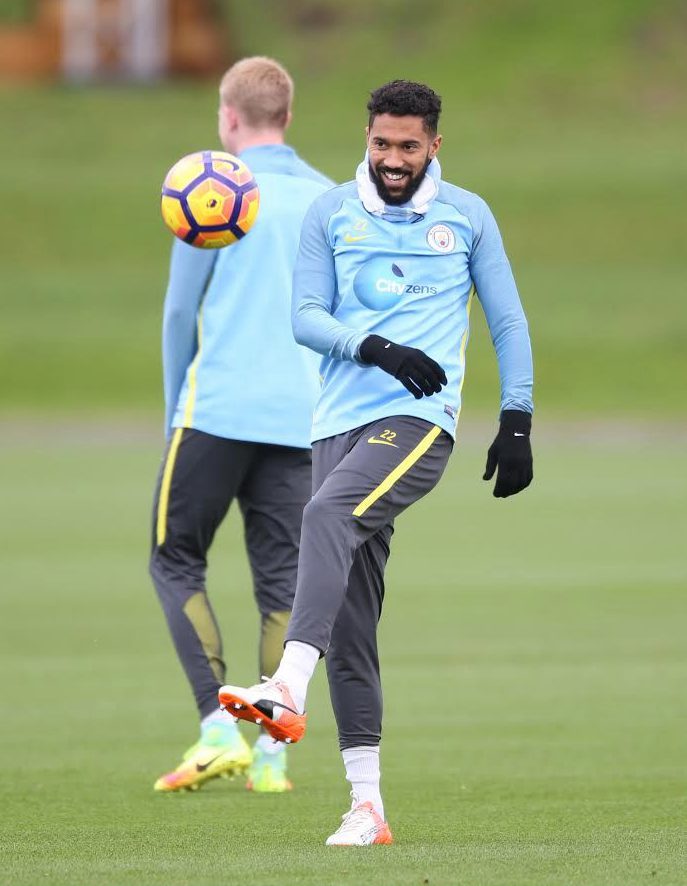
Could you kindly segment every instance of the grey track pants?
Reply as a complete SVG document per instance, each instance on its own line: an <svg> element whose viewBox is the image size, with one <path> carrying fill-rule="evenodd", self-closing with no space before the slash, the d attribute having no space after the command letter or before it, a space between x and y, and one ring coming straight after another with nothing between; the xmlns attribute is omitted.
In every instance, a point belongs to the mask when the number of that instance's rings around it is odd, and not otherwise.
<svg viewBox="0 0 687 886"><path fill-rule="evenodd" d="M281 656L284 636L295 590L302 511L311 494L311 450L226 439L192 429L176 429L167 447L156 489L153 513L153 531L150 570L179 657L192 688L201 718L217 708L217 690L226 678L220 631L206 592L205 580L208 552L218 528L234 499L238 500L244 522L246 546L252 572L255 598L261 615L260 654L260 673L272 674Z"/></svg>
<svg viewBox="0 0 687 886"><path fill-rule="evenodd" d="M394 517L434 488L444 471L453 446L452 438L439 428L417 418L397 415L318 442L313 445L313 498L304 510L295 601L286 639L303 641L325 652L330 692L338 727L340 748L378 744L381 737L382 701L376 634L384 596L384 571L389 554Z"/></svg>

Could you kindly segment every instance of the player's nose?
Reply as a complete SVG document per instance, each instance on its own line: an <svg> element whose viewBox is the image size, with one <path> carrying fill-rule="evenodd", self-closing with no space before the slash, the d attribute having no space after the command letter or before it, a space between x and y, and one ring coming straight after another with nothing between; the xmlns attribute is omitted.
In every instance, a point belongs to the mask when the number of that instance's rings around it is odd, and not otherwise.
<svg viewBox="0 0 687 886"><path fill-rule="evenodd" d="M392 147L387 155L385 159L385 167L391 171L402 171L404 165L404 161L402 153L400 149Z"/></svg>

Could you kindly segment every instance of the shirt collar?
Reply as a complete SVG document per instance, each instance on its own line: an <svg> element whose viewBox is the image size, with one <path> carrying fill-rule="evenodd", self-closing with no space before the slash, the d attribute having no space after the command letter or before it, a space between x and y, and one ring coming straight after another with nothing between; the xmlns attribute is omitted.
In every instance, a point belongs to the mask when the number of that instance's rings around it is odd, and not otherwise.
<svg viewBox="0 0 687 886"><path fill-rule="evenodd" d="M238 154L239 158L243 160L247 157L258 155L267 155L287 157L288 156L293 156L295 152L293 148L286 144L281 143L279 144L265 144L252 146L245 149Z"/></svg>

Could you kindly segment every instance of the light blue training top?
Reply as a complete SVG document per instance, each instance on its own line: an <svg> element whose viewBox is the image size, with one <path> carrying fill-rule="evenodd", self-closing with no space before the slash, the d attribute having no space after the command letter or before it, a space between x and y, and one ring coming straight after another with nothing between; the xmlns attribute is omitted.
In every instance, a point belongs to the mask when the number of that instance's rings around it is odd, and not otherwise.
<svg viewBox="0 0 687 886"><path fill-rule="evenodd" d="M441 180L439 163L433 160L421 189L411 203L401 207L383 206L369 180L366 159L358 170L357 180L334 188L316 199L306 214L294 276L292 322L296 340L324 356L321 366L323 386L313 419L312 441L348 431L376 420L397 415L416 416L441 427L454 438L460 409L472 292L476 292L484 310L497 356L501 383L501 408L532 412L533 367L527 323L495 219L483 198ZM375 366L362 365L358 357L359 345L372 332L399 344L420 348L441 365L449 381L439 394L416 400L397 379Z"/></svg>
<svg viewBox="0 0 687 886"><path fill-rule="evenodd" d="M267 145L246 149L240 156L256 177L260 192L260 209L253 229L235 244L218 250L203 250L176 240L173 246L163 322L163 365L167 435L173 427L189 427L224 438L308 448L313 408L320 390L317 356L294 341L290 320L292 276L303 218L313 199L332 186L332 182L302 161L287 145Z"/></svg>

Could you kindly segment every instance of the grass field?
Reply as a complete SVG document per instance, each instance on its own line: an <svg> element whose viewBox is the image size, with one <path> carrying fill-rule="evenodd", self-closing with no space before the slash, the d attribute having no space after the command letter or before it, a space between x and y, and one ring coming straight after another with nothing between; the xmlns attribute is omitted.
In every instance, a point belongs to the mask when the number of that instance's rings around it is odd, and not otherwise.
<svg viewBox="0 0 687 886"><path fill-rule="evenodd" d="M685 684L687 674L684 536L687 483L681 437L632 428L540 427L535 486L523 496L505 502L493 500L480 476L489 430L464 419L468 440L460 447L440 488L398 521L381 634L387 729L382 747L386 804L398 844L362 852L324 850L322 843L346 807L347 796L322 672L311 697L309 735L291 756L296 791L289 797L252 797L239 782L214 782L196 795L154 796L152 782L195 737L194 712L146 574L149 496L160 455L152 433L141 428L9 427L2 443L4 580L0 651L3 680L3 777L0 781L0 883L14 886L100 884L255 884L493 886L624 886L685 884ZM234 515L218 540L209 585L222 622L237 639L228 651L232 679L254 680L257 621L252 609L248 574ZM410 713L406 701L421 694L426 712Z"/></svg>

